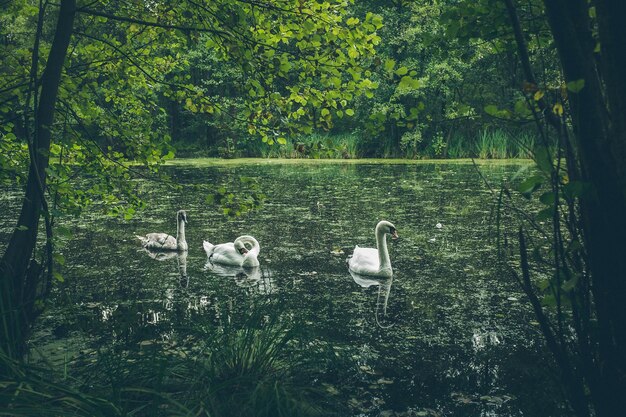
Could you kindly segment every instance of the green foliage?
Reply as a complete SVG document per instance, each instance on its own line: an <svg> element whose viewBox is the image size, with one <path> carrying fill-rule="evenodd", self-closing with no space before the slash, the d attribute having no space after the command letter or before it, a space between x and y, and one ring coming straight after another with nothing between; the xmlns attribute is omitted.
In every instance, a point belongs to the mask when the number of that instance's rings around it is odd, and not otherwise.
<svg viewBox="0 0 626 417"><path fill-rule="evenodd" d="M336 117L350 117L354 115L350 102L361 94L369 94L375 87L361 61L375 53L374 48L380 41L377 31L382 27L381 17L369 12L355 17L343 1L283 1L264 6L227 0L220 0L199 8L192 2L182 2L174 9L163 3L133 7L121 2L94 2L79 11L58 97L57 122L53 128L53 144L49 151L48 186L55 213L77 213L89 204L98 204L108 213L128 217L141 206L140 197L132 185L128 160L147 166L151 175L155 175L159 166L174 155L170 141L172 134L180 140L194 135L201 149L222 144L222 155L230 156L240 140L249 141L259 137L267 144L287 144L286 136L299 132L309 132L318 127L331 128ZM0 115L2 119L2 179L20 179L28 162L25 144L30 134L27 130L15 128L16 121L32 119L31 109L34 96L28 81L33 32L40 10L28 2L14 2L2 19L1 36L7 40L0 47L5 58L0 68ZM39 54L43 58L50 45L54 14L46 13ZM72 179L79 176L90 178L88 186L78 189ZM45 68L45 62L39 62L39 73Z"/></svg>
<svg viewBox="0 0 626 417"><path fill-rule="evenodd" d="M500 130L496 130L494 131L483 131L478 138L477 143L478 150L477 153L479 158L487 159L488 158L500 159L508 157L507 146L507 142L508 136Z"/></svg>
<svg viewBox="0 0 626 417"><path fill-rule="evenodd" d="M2 378L0 385L0 403L4 405L0 414L17 417L24 416L55 416L66 415L92 417L120 415L119 411L111 402L93 395L87 394L71 387L68 382L55 377L53 373L43 368L32 366L27 366L8 357L0 350L0 374Z"/></svg>
<svg viewBox="0 0 626 417"><path fill-rule="evenodd" d="M27 146L19 141L16 136L12 131L14 127L13 123L8 123L4 126L5 132L0 132L0 184L24 183L26 174L25 166L27 166L28 154Z"/></svg>
<svg viewBox="0 0 626 417"><path fill-rule="evenodd" d="M261 208L266 196L262 193L256 178L248 177L240 177L238 189L243 189L243 192L234 193L228 191L229 184L220 185L215 189L207 190L208 194L206 198L206 203L219 207L222 213L228 217L237 217L247 212ZM201 190L206 187L201 186L197 187Z"/></svg>
<svg viewBox="0 0 626 417"><path fill-rule="evenodd" d="M139 351L122 350L117 346L91 353L97 357L76 358L79 363L87 363L73 379L60 375L53 369L29 366L16 362L0 353L0 368L3 378L0 384L0 401L13 416L57 416L61 415L88 416L177 416L200 415L220 417L234 416L279 417L305 417L332 415L332 410L322 392L313 388L303 375L307 370L297 357L284 355L285 346L293 341L293 335L283 327L272 322L260 324L260 314L254 313L243 328L229 327L219 330L206 328L207 324L197 323L189 330L190 336L185 344L143 343Z"/></svg>

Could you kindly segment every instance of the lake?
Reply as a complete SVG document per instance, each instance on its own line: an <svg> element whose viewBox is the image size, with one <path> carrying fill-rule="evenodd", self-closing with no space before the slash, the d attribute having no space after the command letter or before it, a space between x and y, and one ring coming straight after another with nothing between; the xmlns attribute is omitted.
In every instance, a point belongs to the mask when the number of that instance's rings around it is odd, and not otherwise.
<svg viewBox="0 0 626 417"><path fill-rule="evenodd" d="M177 182L200 187L177 189L165 183L136 179L148 206L129 220L103 216L91 210L78 220L60 219L74 233L59 245L66 262L62 270L64 281L54 288L51 305L39 319L30 346L70 376L83 377L107 357L103 352L148 352L155 346L177 346L193 352L198 327L210 334L270 321L295 334L286 354L301 357L309 371L300 376L347 408L351 416L565 416L550 356L542 344L540 330L520 288L498 265L493 195L471 163L390 163L259 161L212 163L182 160L163 169ZM344 262L355 246L375 247L374 226L384 218L395 225L401 238L387 241L394 273L392 280L369 280L351 276ZM260 268L253 273L220 269L208 264L201 242L224 243L246 233L260 241ZM188 256L150 256L133 236L154 232L176 233L176 210L186 209ZM234 218L223 214L221 208L207 201L204 185L244 199L251 184L238 181L241 176L254 179L265 198L262 207ZM496 187L529 167L528 163L480 164L481 174ZM4 210L0 237L5 243L17 208L17 193L5 193L0 205Z"/></svg>

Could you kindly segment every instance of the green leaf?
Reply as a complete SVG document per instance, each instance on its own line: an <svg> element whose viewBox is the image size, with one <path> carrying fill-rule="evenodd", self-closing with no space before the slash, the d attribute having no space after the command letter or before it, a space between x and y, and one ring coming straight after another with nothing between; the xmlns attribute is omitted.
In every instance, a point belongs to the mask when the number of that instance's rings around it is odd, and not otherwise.
<svg viewBox="0 0 626 417"><path fill-rule="evenodd" d="M419 87L419 81L412 78L412 77L404 75L401 79L398 85L401 88L410 88L415 89Z"/></svg>
<svg viewBox="0 0 626 417"><path fill-rule="evenodd" d="M62 254L56 253L54 253L53 256L54 261L58 263L60 265L65 265L65 258Z"/></svg>
<svg viewBox="0 0 626 417"><path fill-rule="evenodd" d="M555 194L552 192L547 192L542 194L539 198L540 202L548 206L553 206L555 201Z"/></svg>
<svg viewBox="0 0 626 417"><path fill-rule="evenodd" d="M484 107L484 111L489 115L494 116L496 116L498 112L498 109L496 105L488 105Z"/></svg>
<svg viewBox="0 0 626 417"><path fill-rule="evenodd" d="M389 59L385 61L384 68L387 72L391 72L395 66L396 65L396 61L392 59Z"/></svg>
<svg viewBox="0 0 626 417"><path fill-rule="evenodd" d="M515 113L516 113L522 116L526 116L530 114L530 110L525 100L524 99L520 99L515 103L514 108Z"/></svg>
<svg viewBox="0 0 626 417"><path fill-rule="evenodd" d="M552 171L553 167L552 162L551 155L548 148L544 146L537 146L534 152L534 159L539 169L546 175L550 175Z"/></svg>
<svg viewBox="0 0 626 417"><path fill-rule="evenodd" d="M20 225L16 227L16 230L21 231L25 231L30 229L26 226L24 225Z"/></svg>
<svg viewBox="0 0 626 417"><path fill-rule="evenodd" d="M68 228L63 226L59 226L55 231L56 231L56 234L62 237L69 238L72 236L72 231Z"/></svg>
<svg viewBox="0 0 626 417"><path fill-rule="evenodd" d="M54 271L52 275L58 282L64 282L64 278L61 273L57 272L59 271Z"/></svg>
<svg viewBox="0 0 626 417"><path fill-rule="evenodd" d="M568 280L563 282L561 286L564 291L573 291L578 283L580 276L579 274L575 274L573 277Z"/></svg>
<svg viewBox="0 0 626 417"><path fill-rule="evenodd" d="M563 186L563 191L566 196L570 198L580 198L584 197L589 196L593 188L591 182L577 181L571 181Z"/></svg>
<svg viewBox="0 0 626 417"><path fill-rule="evenodd" d="M551 208L546 208L539 211L536 216L536 220L539 221L545 221L553 218L554 212L554 208L550 207Z"/></svg>
<svg viewBox="0 0 626 417"><path fill-rule="evenodd" d="M395 72L398 76L402 76L407 74L408 72L408 68L406 67L399 67Z"/></svg>
<svg viewBox="0 0 626 417"><path fill-rule="evenodd" d="M281 145L286 145L287 143L287 142L286 138L282 137L280 137L277 139L277 143Z"/></svg>
<svg viewBox="0 0 626 417"><path fill-rule="evenodd" d="M580 79L575 81L571 81L566 84L567 85L567 89L571 92L576 93L580 92L584 87L585 85L585 81L584 79Z"/></svg>
<svg viewBox="0 0 626 417"><path fill-rule="evenodd" d="M525 196L525 197L530 198L530 195L541 186L544 177L536 175L538 176L533 176L527 179L518 185L517 190Z"/></svg>
<svg viewBox="0 0 626 417"><path fill-rule="evenodd" d="M353 109L346 109L345 111L346 115L351 116L353 116L355 113Z"/></svg>
<svg viewBox="0 0 626 417"><path fill-rule="evenodd" d="M596 10L595 6L593 6L589 8L588 13L589 17L593 19L596 17Z"/></svg>

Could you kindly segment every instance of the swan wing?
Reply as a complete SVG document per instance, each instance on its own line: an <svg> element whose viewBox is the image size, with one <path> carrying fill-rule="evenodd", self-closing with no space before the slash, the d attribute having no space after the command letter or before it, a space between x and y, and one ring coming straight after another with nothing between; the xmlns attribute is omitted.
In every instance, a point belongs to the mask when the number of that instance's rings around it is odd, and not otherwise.
<svg viewBox="0 0 626 417"><path fill-rule="evenodd" d="M215 245L214 245L207 241L203 241L203 248L205 251L208 257L210 257L214 251Z"/></svg>
<svg viewBox="0 0 626 417"><path fill-rule="evenodd" d="M361 248L357 246L348 261L349 269L356 273L363 274L369 271L378 271L379 267L379 263L378 250L373 248Z"/></svg>
<svg viewBox="0 0 626 417"><path fill-rule="evenodd" d="M213 251L210 257L211 262L223 264L228 265L232 265L241 266L243 259L243 255L237 252L232 241L227 243L219 244L214 246Z"/></svg>
<svg viewBox="0 0 626 417"><path fill-rule="evenodd" d="M143 237L138 237L141 241L144 248L148 249L159 250L177 250L177 243L176 238L170 235L163 233L151 233Z"/></svg>

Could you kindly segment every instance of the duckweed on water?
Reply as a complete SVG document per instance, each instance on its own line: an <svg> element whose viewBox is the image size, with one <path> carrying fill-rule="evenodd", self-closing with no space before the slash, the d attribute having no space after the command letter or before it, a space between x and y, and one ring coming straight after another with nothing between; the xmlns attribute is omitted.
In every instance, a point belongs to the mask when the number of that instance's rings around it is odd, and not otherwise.
<svg viewBox="0 0 626 417"><path fill-rule="evenodd" d="M550 359L542 347L532 312L525 304L522 292L497 269L490 203L492 197L471 163L386 163L273 161L174 161L164 170L179 182L190 185L226 185L235 194L240 176L255 178L266 198L261 208L231 219L206 202L203 193L188 193L138 179L148 206L130 222L89 214L76 223L66 221L75 234L60 248L66 260L65 281L55 289L51 306L39 321L31 345L41 350L55 368L61 367L78 385L110 396L118 407L144 415L176 415L177 406L209 415L238 415L229 408L232 403L253 404L246 410L276 410L263 406L271 403L297 416L336 412L342 415L369 416L563 415L558 388L550 382ZM262 338L265 330L281 341L279 350L270 349L271 367L249 362L262 371L244 382L228 402L215 403L212 381L228 373L210 361L230 352L241 361L254 360L238 344L242 337ZM374 247L374 227L381 218L394 222L401 239L388 243L395 276L392 283L363 285L349 275L344 261L355 245ZM207 268L201 240L227 242L244 233L254 235L261 244L259 275L218 274ZM172 232L171 218L178 209L187 209L189 256L154 259L141 250L133 235L156 231ZM115 394L114 381L104 379L102 369L115 369L118 380L127 382L132 363L143 364L134 385L152 393ZM495 184L514 175L520 165L492 163L480 166L485 176ZM189 373L173 358L183 358L210 376L186 381L179 376ZM194 389L200 383L207 396L181 395ZM284 340L272 333L276 327L290 336ZM170 393L166 400L155 400L157 393ZM266 345L250 342L254 352ZM312 390L299 396L298 386ZM266 390L280 394L269 399ZM3 219L3 237L9 220ZM2 199L3 208L13 203Z"/></svg>

